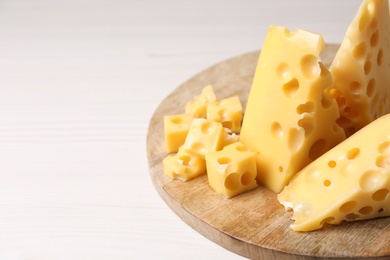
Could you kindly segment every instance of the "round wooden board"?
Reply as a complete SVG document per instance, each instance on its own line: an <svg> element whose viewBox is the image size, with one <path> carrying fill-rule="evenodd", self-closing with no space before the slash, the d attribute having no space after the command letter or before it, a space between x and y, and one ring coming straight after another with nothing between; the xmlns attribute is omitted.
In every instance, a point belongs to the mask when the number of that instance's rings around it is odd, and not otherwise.
<svg viewBox="0 0 390 260"><path fill-rule="evenodd" d="M384 218L365 221L360 221L332 226L326 226L321 230L301 233L292 231L289 226L291 224L290 215L277 200L276 194L261 186L255 190L227 199L214 192L208 184L207 176L203 175L187 182L172 180L163 173L162 161L167 155L165 148L163 121L164 115L169 115L183 113L186 102L199 94L202 88L208 84L212 84L218 99L222 99L233 95L238 95L245 106L256 66L259 52L252 52L220 63L198 74L180 86L161 103L155 112L150 122L147 137L147 153L152 181L158 193L171 209L190 226L204 236L227 249L243 256L253 259L308 259L323 257L335 259L344 258L390 258L390 218ZM321 55L324 63L328 68L338 48L338 45L328 45Z"/></svg>

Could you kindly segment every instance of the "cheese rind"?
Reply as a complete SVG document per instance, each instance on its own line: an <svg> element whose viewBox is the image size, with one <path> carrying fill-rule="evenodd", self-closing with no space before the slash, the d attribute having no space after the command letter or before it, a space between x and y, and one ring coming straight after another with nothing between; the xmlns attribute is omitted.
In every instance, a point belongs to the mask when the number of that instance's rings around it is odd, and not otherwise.
<svg viewBox="0 0 390 260"><path fill-rule="evenodd" d="M179 114L177 115L170 115L164 116L164 132L166 147L166 151L169 153L174 153L178 152L179 147L183 145L189 131L193 118L193 116L188 114Z"/></svg>
<svg viewBox="0 0 390 260"><path fill-rule="evenodd" d="M379 117L390 112L390 29L389 6L387 0L363 0L357 13L348 28L344 39L331 65L330 70L334 80L334 88L331 92L338 102L341 116L338 122L345 130L348 136Z"/></svg>
<svg viewBox="0 0 390 260"><path fill-rule="evenodd" d="M280 192L293 176L297 172L309 163L340 142L345 139L345 132L336 123L339 113L336 102L325 93L332 85L332 79L330 73L322 64L319 55L325 46L321 35L298 29L294 33L283 27L271 26L268 31L259 59L251 89L249 95L239 139L248 149L256 152L258 177L258 181L276 193Z"/></svg>
<svg viewBox="0 0 390 260"><path fill-rule="evenodd" d="M390 114L379 118L366 126L344 141L323 155L299 172L278 196L279 202L284 205L287 210L292 209L295 222L290 226L295 231L309 231L320 229L324 223L337 224L344 220L349 221L369 219L379 217L390 216Z"/></svg>
<svg viewBox="0 0 390 260"><path fill-rule="evenodd" d="M228 198L232 197L255 188L258 186L256 180L257 173L256 172L256 164L255 153L250 151L246 150L243 144L236 142L225 147L220 151L209 153L206 156L206 164L208 180L211 187L218 193Z"/></svg>

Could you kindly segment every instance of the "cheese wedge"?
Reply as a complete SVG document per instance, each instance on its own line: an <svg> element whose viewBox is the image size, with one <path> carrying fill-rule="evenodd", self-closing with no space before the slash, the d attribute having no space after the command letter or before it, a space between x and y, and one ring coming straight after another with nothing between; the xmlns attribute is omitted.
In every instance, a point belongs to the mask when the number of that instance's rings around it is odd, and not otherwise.
<svg viewBox="0 0 390 260"><path fill-rule="evenodd" d="M284 205L287 210L292 208L293 212L292 219L296 221L291 225L292 229L298 231L309 231L320 229L324 223L337 224L344 220L349 221L368 219L387 216L390 214L390 113L374 121L329 151L299 172L278 196L279 202Z"/></svg>
<svg viewBox="0 0 390 260"><path fill-rule="evenodd" d="M387 0L364 0L361 5L356 15L352 21L347 31L344 39L338 51L330 68L334 81L334 89L330 92L337 100L340 110L341 118L337 121L345 130L348 136L379 117L390 112L390 30L389 7Z"/></svg>
<svg viewBox="0 0 390 260"><path fill-rule="evenodd" d="M278 194L294 175L298 171L331 148L345 139L345 134L342 128L335 123L340 114L336 102L328 96L325 91L332 86L332 79L330 73L321 62L319 55L325 46L322 36L318 34L299 29L294 32L282 27L270 26L258 62L248 99L239 140L249 149L256 152L258 181Z"/></svg>

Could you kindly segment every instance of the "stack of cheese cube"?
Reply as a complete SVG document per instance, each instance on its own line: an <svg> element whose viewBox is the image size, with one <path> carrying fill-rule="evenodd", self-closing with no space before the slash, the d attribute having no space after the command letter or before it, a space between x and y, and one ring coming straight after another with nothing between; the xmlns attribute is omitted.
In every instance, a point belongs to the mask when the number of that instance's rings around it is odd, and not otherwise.
<svg viewBox="0 0 390 260"><path fill-rule="evenodd" d="M207 85L202 90L200 95L187 102L185 109L185 113L177 115L168 115L164 117L164 128L167 152L176 154L169 155L163 160L164 168L164 173L173 179L178 179L183 181L187 181L207 172L209 183L212 188L219 193L229 198L245 191L253 189L257 187L256 177L257 173L256 168L255 153L246 150L242 144L238 143L238 139L241 128L242 114L242 106L238 96L234 96L218 101L211 85Z"/></svg>

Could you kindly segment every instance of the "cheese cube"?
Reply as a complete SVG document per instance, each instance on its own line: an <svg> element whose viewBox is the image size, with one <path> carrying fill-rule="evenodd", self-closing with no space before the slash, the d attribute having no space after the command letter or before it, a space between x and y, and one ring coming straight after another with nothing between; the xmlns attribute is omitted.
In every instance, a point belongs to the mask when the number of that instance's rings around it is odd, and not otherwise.
<svg viewBox="0 0 390 260"><path fill-rule="evenodd" d="M337 103L326 94L326 90L332 86L332 79L330 73L321 62L319 55L325 45L321 35L298 29L294 33L283 27L270 26L258 62L248 99L239 140L250 150L256 152L258 177L258 181L278 194L294 175L298 171L325 152L346 138L342 128L335 123L339 115Z"/></svg>
<svg viewBox="0 0 390 260"><path fill-rule="evenodd" d="M245 149L243 144L237 142L225 147L220 151L209 153L206 156L206 164L208 180L211 187L218 193L228 198L230 198L239 194L253 189L257 187L256 176L256 164L255 153Z"/></svg>
<svg viewBox="0 0 390 260"><path fill-rule="evenodd" d="M298 231L310 231L319 229L325 224L337 224L344 220L349 221L369 219L379 217L390 216L390 113L372 122L310 164L297 174L278 196L280 203L284 205L287 210L292 209L293 213L292 219L296 221L291 225L292 229Z"/></svg>
<svg viewBox="0 0 390 260"><path fill-rule="evenodd" d="M236 134L240 133L241 128L242 114L242 106L240 100L238 96L233 96L222 100L218 102L212 103L207 106L207 119L217 122L221 122L224 127L229 129Z"/></svg>
<svg viewBox="0 0 390 260"><path fill-rule="evenodd" d="M338 122L345 130L348 136L349 136L378 117L390 112L390 44L390 27L389 6L387 0L363 0L357 13L350 24L343 41L331 65L330 70L334 80L334 89L330 92L336 99L340 110L341 116Z"/></svg>
<svg viewBox="0 0 390 260"><path fill-rule="evenodd" d="M202 90L200 95L191 100L186 103L185 112L185 113L190 114L195 118L206 118L207 112L207 105L209 104L217 101L215 93L214 93L212 85L206 85Z"/></svg>
<svg viewBox="0 0 390 260"><path fill-rule="evenodd" d="M180 114L178 115L168 115L164 117L164 132L166 145L166 149L168 153L173 153L178 151L179 147L183 145L187 136L193 118L192 115L184 114Z"/></svg>
<svg viewBox="0 0 390 260"><path fill-rule="evenodd" d="M168 155L163 161L164 169L164 173L168 176L173 179L178 179L182 181L187 181L194 178L198 176L206 173L206 169L205 160L199 156L181 147L177 154L172 155Z"/></svg>
<svg viewBox="0 0 390 260"><path fill-rule="evenodd" d="M201 118L194 118L191 125L186 139L184 144L184 148L197 154L203 159L207 153L220 150L224 147L226 140L226 133L221 123L213 122L209 120Z"/></svg>

